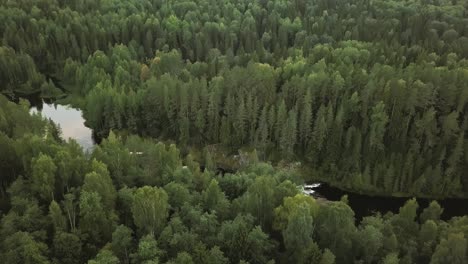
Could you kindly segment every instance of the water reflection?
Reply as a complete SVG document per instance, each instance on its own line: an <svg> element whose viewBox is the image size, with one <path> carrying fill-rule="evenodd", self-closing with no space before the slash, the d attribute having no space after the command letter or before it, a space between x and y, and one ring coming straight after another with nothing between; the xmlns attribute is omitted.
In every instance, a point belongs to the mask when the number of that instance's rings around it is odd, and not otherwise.
<svg viewBox="0 0 468 264"><path fill-rule="evenodd" d="M84 125L85 121L80 110L73 108L69 106L48 104L44 102L42 105L35 106L30 109L31 113L39 112L45 117L51 119L55 123L59 125L62 131L62 137L65 139L71 138L75 140L82 146L85 151L92 149L94 145L94 141L92 135L92 130Z"/></svg>
<svg viewBox="0 0 468 264"><path fill-rule="evenodd" d="M412 198L398 197L373 196L344 191L324 183L314 183L314 184L303 185L303 193L314 197L323 201L339 201L343 195L348 195L348 203L355 213L356 219L360 220L364 217L372 214L378 212L383 215L388 212L397 213L399 212L399 208L403 206L407 200ZM444 209L441 218L448 221L451 217L468 215L468 207L464 205L468 202L468 199L447 198L436 200ZM423 209L427 207L433 199L418 198L417 201L419 205L418 212L421 213Z"/></svg>

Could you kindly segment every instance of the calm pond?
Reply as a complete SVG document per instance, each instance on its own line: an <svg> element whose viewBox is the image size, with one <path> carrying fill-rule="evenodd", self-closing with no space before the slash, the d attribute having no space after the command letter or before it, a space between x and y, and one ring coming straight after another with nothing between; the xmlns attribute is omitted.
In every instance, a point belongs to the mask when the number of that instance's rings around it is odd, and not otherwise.
<svg viewBox="0 0 468 264"><path fill-rule="evenodd" d="M30 109L31 113L40 112L43 117L50 119L56 124L60 126L62 132L62 136L65 140L71 138L75 140L82 146L85 151L91 151L95 143L94 142L91 129L85 126L81 110L73 108L69 106L56 104L48 104L44 102L35 106Z"/></svg>

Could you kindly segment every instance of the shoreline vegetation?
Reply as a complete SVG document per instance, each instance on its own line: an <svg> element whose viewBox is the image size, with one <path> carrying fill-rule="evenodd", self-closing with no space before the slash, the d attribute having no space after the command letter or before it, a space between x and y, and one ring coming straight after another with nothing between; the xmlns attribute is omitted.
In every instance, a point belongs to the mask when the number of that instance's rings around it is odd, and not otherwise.
<svg viewBox="0 0 468 264"><path fill-rule="evenodd" d="M312 178L352 192L395 196L440 197L468 197L468 1L458 0L180 0L40 0L18 1L0 0L0 249L0 259L9 264L157 264L281 264L291 263L306 264L361 263L378 264L443 263L466 264L468 257L468 215L444 218L444 208L437 202L409 199L397 209L369 214L350 206L359 198L345 195L325 203L299 192L298 187ZM87 154L75 140L63 141L60 127L38 114L28 113L31 106L45 99L78 107L99 144ZM30 101L17 100L18 95L40 95ZM385 199L363 197L371 203Z"/></svg>
<svg viewBox="0 0 468 264"><path fill-rule="evenodd" d="M101 26L101 32L86 28L67 31L65 21L58 20L52 13L31 13L27 7L11 4L5 6L4 16L19 25L25 24L37 30L42 38L34 39L23 30L15 34L7 27L4 31L4 44L1 48L3 92L19 91L29 94L40 91L45 98L64 93L73 96L64 99L83 110L87 126L92 128L99 138L106 137L110 130L123 130L143 136L175 141L180 146L221 144L231 151L247 146L256 148L266 160L300 160L315 170L321 179L355 190L429 197L459 197L468 193L468 182L462 174L467 170L466 121L468 40L464 27L464 6L457 2L426 6L418 2L405 4L398 1L372 5L363 0L348 6L343 3L334 3L332 8L320 4L304 13L295 6L258 5L258 17L249 9L242 11L224 2L210 8L231 10L223 17L204 17L198 25L165 9L158 10L153 14L141 6L135 7L138 14L118 24L121 30L111 29L114 8L108 6L92 17L81 12L83 8L76 6L72 10L58 6L52 9L64 19L70 11L77 10L71 17ZM237 31L239 19L250 27L252 35L244 35ZM48 29L43 23L53 25L57 36L41 42ZM360 8L374 14L373 19L361 20ZM407 10L425 10L428 17L399 11ZM178 6L180 14L192 14L185 5ZM377 25L375 35L368 35L367 28ZM8 15L7 9L17 10L18 16ZM341 25L328 29L330 20ZM271 16L259 15L268 11L274 11ZM52 45L57 49L47 49L46 44Z"/></svg>
<svg viewBox="0 0 468 264"><path fill-rule="evenodd" d="M190 153L185 158L174 144L166 144L132 135L124 138L112 133L87 156L75 141L63 142L55 125L37 115L30 115L27 107L9 102L0 95L0 144L2 148L2 189L2 214L0 218L0 236L7 238L0 243L1 253L6 263L19 264L31 259L36 263L72 263L144 263L148 261L168 263L236 263L243 259L253 263L289 263L293 261L298 263L315 258L314 263L348 263L348 259L391 259L409 263L416 259L423 261L429 259L446 258L445 250L465 241L459 229L464 227L467 220L466 216L453 218L446 222L440 219L444 209L434 201L421 210L415 199L408 200L398 213L374 214L356 221L355 214L348 204L347 197L342 197L341 201L323 201L300 193L296 186L301 182L299 173L289 165L279 169L255 160L252 155L244 155L245 167L233 174L216 175L213 159L204 155L208 165L203 172ZM403 253L409 249L405 241L419 241L412 248L418 255L413 256ZM374 253L368 253L369 239L375 247ZM293 242L304 236L308 242ZM446 235L454 245L447 245ZM431 243L431 247L426 249L426 243ZM8 156L12 162L5 162Z"/></svg>

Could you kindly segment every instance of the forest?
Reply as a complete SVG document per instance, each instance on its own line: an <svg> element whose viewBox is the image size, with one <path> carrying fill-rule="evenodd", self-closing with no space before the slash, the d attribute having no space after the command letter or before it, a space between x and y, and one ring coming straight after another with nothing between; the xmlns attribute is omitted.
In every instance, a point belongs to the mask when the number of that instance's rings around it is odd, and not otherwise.
<svg viewBox="0 0 468 264"><path fill-rule="evenodd" d="M468 65L468 1L461 0L283 0L0 0L0 256L5 264L62 263L66 264L169 263L270 263L468 263L468 215L441 220L443 208L435 201L423 209L413 197L446 198L468 198ZM410 197L398 213L376 214L357 219L345 196L339 201L324 201L302 194L298 187L312 179L359 193ZM38 114L29 113L31 96L79 107L99 142L91 152L85 152L75 140L63 140L60 126ZM250 153L233 172L217 173L218 155L234 156L241 150Z"/></svg>

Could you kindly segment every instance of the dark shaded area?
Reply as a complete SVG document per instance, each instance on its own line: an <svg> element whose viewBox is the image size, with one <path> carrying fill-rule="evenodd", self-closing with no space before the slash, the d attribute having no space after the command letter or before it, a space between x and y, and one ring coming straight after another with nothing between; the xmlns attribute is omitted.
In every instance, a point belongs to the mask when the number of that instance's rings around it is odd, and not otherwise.
<svg viewBox="0 0 468 264"><path fill-rule="evenodd" d="M218 166L215 171L215 175L219 175L223 176L228 173L231 174L237 173L236 172L236 171L232 169L221 167ZM201 164L200 169L203 173L204 172L206 168L203 164L202 166Z"/></svg>
<svg viewBox="0 0 468 264"><path fill-rule="evenodd" d="M43 106L43 100L44 100L41 96L40 92L38 93L30 94L26 95L26 94L17 93L13 95L7 95L7 98L11 101L18 104L21 99L25 99L28 100L31 106L31 107L35 107L39 110L42 110Z"/></svg>
<svg viewBox="0 0 468 264"><path fill-rule="evenodd" d="M62 84L62 81L60 80L56 77L51 75L45 74L46 78L50 81L52 81L55 86L56 87L62 91L62 92L66 92L66 90Z"/></svg>
<svg viewBox="0 0 468 264"><path fill-rule="evenodd" d="M388 212L397 213L407 200L412 199L407 197L393 197L373 196L354 193L342 190L323 183L318 187L313 189L316 191L313 196L323 198L327 200L334 201L340 200L342 196L347 195L350 207L352 208L358 221L365 217L377 212L381 213L383 215ZM466 215L468 214L467 199L457 199L452 198L448 199L441 199L436 201L445 209L441 217L444 220L448 220L453 217ZM419 205L419 213L431 203L434 199L416 198Z"/></svg>

